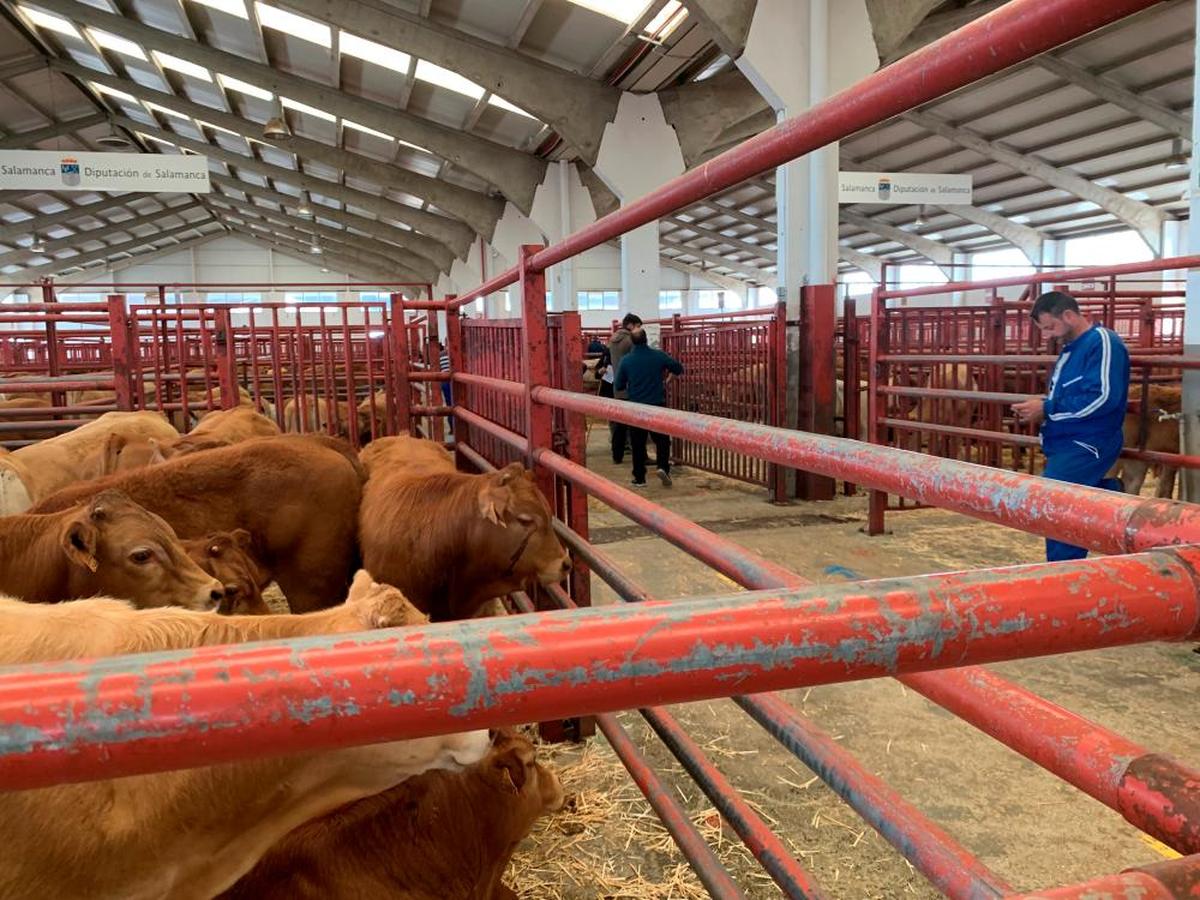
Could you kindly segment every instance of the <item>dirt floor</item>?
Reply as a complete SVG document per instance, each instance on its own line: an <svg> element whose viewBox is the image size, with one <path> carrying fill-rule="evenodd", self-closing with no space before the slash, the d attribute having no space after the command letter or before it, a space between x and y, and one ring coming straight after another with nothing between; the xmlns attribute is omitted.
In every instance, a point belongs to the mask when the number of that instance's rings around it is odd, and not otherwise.
<svg viewBox="0 0 1200 900"><path fill-rule="evenodd" d="M1018 890L1073 883L1173 855L1102 806L890 679L786 692L786 698ZM819 583L1039 561L1042 540L939 510L918 510L888 516L889 534L870 538L861 531L867 513L865 496L785 506L769 505L762 490L688 469L676 469L674 488L664 488L652 477L646 496ZM601 737L582 745L547 748L574 798L572 808L545 821L519 851L508 880L524 898L686 898L707 896ZM711 701L670 708L721 769L781 835L829 897L851 900L942 896L811 772L729 701ZM1200 763L1195 732L1200 698L1200 658L1189 645L1150 645L995 665L1005 676L1158 752ZM732 584L611 510L595 502L591 509L592 538L659 597L677 598L731 591ZM635 712L619 716L751 899L781 896ZM606 448L607 428L601 424L591 428L589 466L625 485L629 468L612 466ZM596 603L617 602L609 589L594 578Z"/></svg>

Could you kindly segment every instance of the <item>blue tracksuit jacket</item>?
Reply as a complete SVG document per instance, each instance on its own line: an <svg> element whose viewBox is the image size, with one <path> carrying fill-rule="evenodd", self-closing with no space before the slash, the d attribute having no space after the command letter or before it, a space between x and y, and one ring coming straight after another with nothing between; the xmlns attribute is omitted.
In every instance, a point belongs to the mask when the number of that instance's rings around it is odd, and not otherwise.
<svg viewBox="0 0 1200 900"><path fill-rule="evenodd" d="M1129 375L1129 354L1120 338L1113 332L1100 326L1094 326L1063 347L1052 374L1049 393L1044 403L1045 418L1041 430L1042 445L1047 459L1043 477L1094 487L1121 490L1121 482L1105 476L1118 459L1123 443L1123 423L1126 410ZM1046 553L1048 561L1077 560L1087 556L1087 549L1047 538Z"/></svg>
<svg viewBox="0 0 1200 900"><path fill-rule="evenodd" d="M1121 448L1123 420L1126 413L1129 377L1129 353L1119 336L1102 326L1094 326L1063 347L1050 379L1050 389L1044 405L1045 417L1041 431L1042 445L1048 456L1073 446L1082 446L1101 457L1114 456Z"/></svg>

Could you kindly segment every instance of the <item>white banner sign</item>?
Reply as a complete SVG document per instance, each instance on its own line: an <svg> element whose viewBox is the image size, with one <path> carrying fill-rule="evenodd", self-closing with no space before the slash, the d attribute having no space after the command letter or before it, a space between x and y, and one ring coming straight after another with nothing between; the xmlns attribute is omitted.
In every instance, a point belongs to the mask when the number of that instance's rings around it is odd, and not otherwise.
<svg viewBox="0 0 1200 900"><path fill-rule="evenodd" d="M845 204L855 203L874 204L882 203L899 204L913 203L962 204L972 204L973 184L971 175L911 173L839 172L839 202Z"/></svg>
<svg viewBox="0 0 1200 900"><path fill-rule="evenodd" d="M12 150L0 152L0 189L75 191L107 191L207 193L211 192L207 157L193 155L138 154L62 151Z"/></svg>

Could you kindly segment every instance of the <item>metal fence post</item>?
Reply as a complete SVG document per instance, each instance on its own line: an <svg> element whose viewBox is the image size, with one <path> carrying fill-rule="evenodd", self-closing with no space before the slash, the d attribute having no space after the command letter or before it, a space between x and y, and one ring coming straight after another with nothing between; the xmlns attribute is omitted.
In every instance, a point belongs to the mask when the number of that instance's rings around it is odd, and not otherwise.
<svg viewBox="0 0 1200 900"><path fill-rule="evenodd" d="M805 285L801 290L801 316L800 429L814 433L833 434L834 392L834 334L836 323L834 314L835 286L831 284ZM797 480L797 495L804 500L832 500L835 494L835 484L832 478L802 472Z"/></svg>
<svg viewBox="0 0 1200 900"><path fill-rule="evenodd" d="M114 294L107 297L113 366L114 386L117 407L122 410L133 410L133 361L126 306L124 295Z"/></svg>
<svg viewBox="0 0 1200 900"><path fill-rule="evenodd" d="M531 270L528 264L532 255L543 248L537 245L522 245L519 250L520 282L522 286L522 317L524 344L522 375L526 388L525 408L527 433L531 451L525 463L533 472L539 488L553 506L554 500L554 483L552 474L546 469L535 466L533 452L537 449L551 449L553 440L553 409L532 400L532 388L551 385L551 371L548 326L546 313L544 273Z"/></svg>
<svg viewBox="0 0 1200 900"><path fill-rule="evenodd" d="M462 320L459 310L446 309L446 348L449 356L450 370L451 374L464 371ZM457 450L458 445L469 442L466 424L461 419L457 420L450 418L450 422L454 433L456 449L455 453L456 463L460 471L475 472L477 468ZM450 381L450 397L449 406L462 405L467 395L466 385L456 385Z"/></svg>
<svg viewBox="0 0 1200 900"><path fill-rule="evenodd" d="M240 401L237 379L236 362L233 341L230 308L222 306L214 309L215 329L215 358L217 366L218 383L221 393L220 408L225 409L236 408Z"/></svg>
<svg viewBox="0 0 1200 900"><path fill-rule="evenodd" d="M860 433L861 402L860 385L861 378L860 367L860 342L856 300L852 297L846 297L843 306L843 436L857 440L866 440L867 436ZM851 482L843 482L843 491L846 496L853 496L856 492L856 485Z"/></svg>
<svg viewBox="0 0 1200 900"><path fill-rule="evenodd" d="M787 401L787 314L786 303L779 301L775 307L775 313L769 327L769 339L767 348L769 397L768 402L769 424L783 428ZM787 503L787 468L772 463L768 468L767 479L770 501L774 503Z"/></svg>
<svg viewBox="0 0 1200 900"><path fill-rule="evenodd" d="M397 421L393 425L395 435L412 434L411 398L409 377L410 351L402 295L394 292L390 297L389 323L388 327L391 350L393 378L392 383L394 391L393 404Z"/></svg>
<svg viewBox="0 0 1200 900"><path fill-rule="evenodd" d="M868 381L868 430L867 438L871 443L885 444L885 428L878 423L884 411L882 395L878 391L886 382L884 364L879 361L881 342L886 341L885 328L882 319L885 301L881 296L881 288L876 288L872 294L870 313ZM882 534L885 530L885 516L888 499L888 493L872 489L869 494L869 516L866 532L870 535ZM881 284L886 284L885 280L881 279Z"/></svg>

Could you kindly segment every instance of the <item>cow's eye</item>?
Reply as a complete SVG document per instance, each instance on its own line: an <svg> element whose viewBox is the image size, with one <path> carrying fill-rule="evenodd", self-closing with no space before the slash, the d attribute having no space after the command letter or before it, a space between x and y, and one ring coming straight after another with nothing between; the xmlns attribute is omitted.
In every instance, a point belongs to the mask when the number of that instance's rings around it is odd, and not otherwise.
<svg viewBox="0 0 1200 900"><path fill-rule="evenodd" d="M136 564L143 565L151 561L154 555L152 550L143 548L133 551L130 555L130 560Z"/></svg>
<svg viewBox="0 0 1200 900"><path fill-rule="evenodd" d="M215 558L221 556L221 549L219 545L213 544L209 549L209 555Z"/></svg>
<svg viewBox="0 0 1200 900"><path fill-rule="evenodd" d="M522 524L527 525L531 525L534 521L534 516L527 514L519 514L517 517L517 521Z"/></svg>

